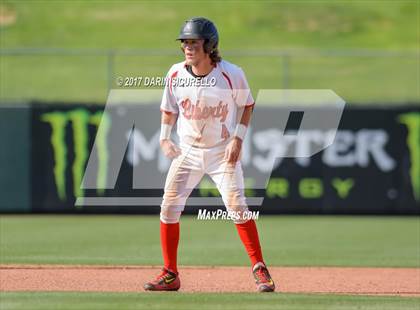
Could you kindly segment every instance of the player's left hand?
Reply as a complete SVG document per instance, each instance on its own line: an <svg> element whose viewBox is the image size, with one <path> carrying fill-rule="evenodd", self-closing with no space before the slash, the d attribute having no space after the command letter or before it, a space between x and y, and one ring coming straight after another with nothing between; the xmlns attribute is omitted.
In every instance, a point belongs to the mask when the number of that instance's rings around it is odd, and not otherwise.
<svg viewBox="0 0 420 310"><path fill-rule="evenodd" d="M228 163L232 164L236 163L239 159L242 145L242 141L239 137L234 137L231 142L227 145L225 152L224 158Z"/></svg>

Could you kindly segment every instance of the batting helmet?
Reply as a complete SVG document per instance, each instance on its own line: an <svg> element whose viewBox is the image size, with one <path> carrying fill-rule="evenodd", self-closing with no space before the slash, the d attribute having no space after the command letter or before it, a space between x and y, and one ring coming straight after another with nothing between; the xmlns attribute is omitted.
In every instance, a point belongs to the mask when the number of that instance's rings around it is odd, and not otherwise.
<svg viewBox="0 0 420 310"><path fill-rule="evenodd" d="M216 27L213 22L205 18L201 17L196 17L186 21L181 28L180 33L177 40L198 39L204 39L205 41L204 46L204 50L208 53L210 53L217 48L219 39L218 34Z"/></svg>

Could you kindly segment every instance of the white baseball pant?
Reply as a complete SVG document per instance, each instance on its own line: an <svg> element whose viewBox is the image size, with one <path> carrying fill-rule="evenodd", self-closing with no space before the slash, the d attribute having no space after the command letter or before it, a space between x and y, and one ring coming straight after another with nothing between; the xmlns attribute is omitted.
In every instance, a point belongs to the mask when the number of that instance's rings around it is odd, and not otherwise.
<svg viewBox="0 0 420 310"><path fill-rule="evenodd" d="M197 185L205 174L208 174L216 185L222 197L222 199L228 211L237 212L239 215L248 210L244 193L244 182L243 173L240 160L234 164L228 164L224 157L227 141L221 145L211 148L198 148L181 142L180 146L182 154L173 160L169 169L165 184L163 200L161 206L160 220L164 223L177 223L184 208L186 202L192 191ZM234 223L239 224L247 221L241 217L234 219Z"/></svg>

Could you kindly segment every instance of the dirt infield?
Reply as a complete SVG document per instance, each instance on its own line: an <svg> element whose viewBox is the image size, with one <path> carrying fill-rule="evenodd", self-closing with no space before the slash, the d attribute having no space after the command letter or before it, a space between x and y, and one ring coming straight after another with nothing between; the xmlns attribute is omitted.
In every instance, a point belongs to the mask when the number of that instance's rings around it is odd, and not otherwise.
<svg viewBox="0 0 420 310"><path fill-rule="evenodd" d="M142 287L143 283L155 277L160 271L159 267L143 266L76 266L42 265L0 265L0 291L68 291L113 292L144 292ZM420 296L420 269L416 268L349 268L327 267L271 267L270 271L276 283L278 292L293 293L319 293ZM250 268L244 267L181 267L179 271L182 285L180 292L256 292Z"/></svg>

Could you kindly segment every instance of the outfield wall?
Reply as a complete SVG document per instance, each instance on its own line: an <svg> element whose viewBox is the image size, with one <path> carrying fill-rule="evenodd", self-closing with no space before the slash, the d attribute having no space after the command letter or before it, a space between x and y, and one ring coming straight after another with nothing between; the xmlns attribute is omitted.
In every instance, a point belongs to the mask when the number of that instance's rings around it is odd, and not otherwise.
<svg viewBox="0 0 420 310"><path fill-rule="evenodd" d="M103 213L159 213L159 205L133 204L134 197L160 197L163 191L157 187L133 189L133 175L146 183L153 178L163 185L169 162L159 151L158 139L160 116L158 104L137 106L124 105L104 113L102 105L32 103L26 106L0 106L0 137L1 141L0 164L0 212ZM404 107L386 108L363 108L349 107L345 109L333 145L309 158L280 158L275 162L279 165L270 173L267 167L268 158L279 154L286 149L303 147L312 143L323 144L325 134L310 129L299 137L286 139L280 135L268 143L264 137L273 133L272 123L265 121L282 112L281 108L257 107L256 114L243 149L243 163L248 197L264 197L263 205L253 208L261 213L322 214L420 214L420 105L408 105ZM217 190L209 186L209 180L205 178L193 192L192 197L217 197ZM94 158L90 180L100 188L80 189L91 151ZM259 177L267 173L271 175L265 189L252 188L255 181L250 175ZM135 131L130 133L133 126L127 127L124 118L134 113L139 111L143 118L135 124ZM103 199L93 204L75 206L76 197L97 197ZM120 155L121 162L114 186L109 186L113 169L111 164ZM200 206L187 206L185 212L195 213L198 208L215 209L214 205ZM96 131L101 124L105 129L98 136ZM115 152L115 144L119 145Z"/></svg>

